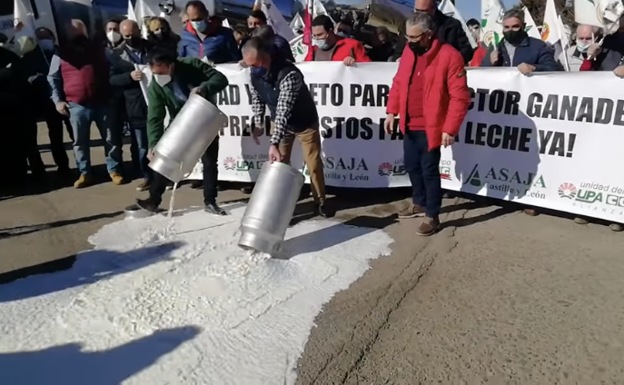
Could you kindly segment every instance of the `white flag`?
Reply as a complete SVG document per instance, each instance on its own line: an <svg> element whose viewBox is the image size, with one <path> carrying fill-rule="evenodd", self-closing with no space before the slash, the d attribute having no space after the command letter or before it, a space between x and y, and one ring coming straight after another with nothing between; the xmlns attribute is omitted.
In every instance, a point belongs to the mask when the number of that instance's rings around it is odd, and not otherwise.
<svg viewBox="0 0 624 385"><path fill-rule="evenodd" d="M624 12L624 6L621 0L574 0L575 21L580 24L585 24L604 28L606 33L609 34L615 32L619 26L619 18Z"/></svg>
<svg viewBox="0 0 624 385"><path fill-rule="evenodd" d="M486 46L489 47L497 46L502 40L503 25L502 24L505 10L500 0L482 0L481 6L482 11L481 20L482 30L481 39Z"/></svg>
<svg viewBox="0 0 624 385"><path fill-rule="evenodd" d="M222 21L222 26L227 28L232 29L232 28L229 22L225 17Z"/></svg>
<svg viewBox="0 0 624 385"><path fill-rule="evenodd" d="M472 34L468 28L465 21L461 15L450 0L443 0L439 3L438 7L441 12L447 16L454 18L460 22L467 37L472 47L475 48L478 46Z"/></svg>
<svg viewBox="0 0 624 385"><path fill-rule="evenodd" d="M541 35L541 39L549 44L554 45L558 42L563 42L565 33L558 14L553 0L547 0L546 3L544 18Z"/></svg>
<svg viewBox="0 0 624 385"><path fill-rule="evenodd" d="M524 14L525 20L525 32L527 32L528 36L531 37L538 39L541 39L540 33L530 13L527 8L528 7L523 7Z"/></svg>
<svg viewBox="0 0 624 385"><path fill-rule="evenodd" d="M276 34L281 36L287 40L290 41L295 38L295 35L291 29L288 23L284 18L281 12L275 5L272 0L256 0L254 4L253 9L259 9L264 13L267 18L267 24L271 26Z"/></svg>
<svg viewBox="0 0 624 385"><path fill-rule="evenodd" d="M24 0L14 0L14 29L15 33L12 46L10 48L20 56L31 51L37 47L37 41L35 35L34 14L29 4Z"/></svg>
<svg viewBox="0 0 624 385"><path fill-rule="evenodd" d="M293 31L295 31L303 29L305 26L305 24L302 17L297 12L291 21L290 26Z"/></svg>
<svg viewBox="0 0 624 385"><path fill-rule="evenodd" d="M303 34L296 37L290 41L290 45L292 53L296 63L304 62L308 52L309 47L303 43Z"/></svg>

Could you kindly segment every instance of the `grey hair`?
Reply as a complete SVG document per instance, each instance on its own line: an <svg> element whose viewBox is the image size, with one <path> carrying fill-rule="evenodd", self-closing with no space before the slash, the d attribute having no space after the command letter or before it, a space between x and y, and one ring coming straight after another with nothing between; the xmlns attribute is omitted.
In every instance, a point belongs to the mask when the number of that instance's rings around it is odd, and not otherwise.
<svg viewBox="0 0 624 385"><path fill-rule="evenodd" d="M406 28L410 28L414 26L419 26L425 32L433 30L436 28L435 22L433 18L429 13L425 12L416 11L411 17L406 20Z"/></svg>
<svg viewBox="0 0 624 385"><path fill-rule="evenodd" d="M507 11L506 11L503 16L503 20L506 20L511 18L515 18L519 19L524 25L525 21L524 10L522 9L511 9Z"/></svg>
<svg viewBox="0 0 624 385"><path fill-rule="evenodd" d="M258 27L253 31L251 36L253 37L257 37L264 40L265 42L269 42L272 43L275 38L275 33L273 29L270 25L263 25Z"/></svg>

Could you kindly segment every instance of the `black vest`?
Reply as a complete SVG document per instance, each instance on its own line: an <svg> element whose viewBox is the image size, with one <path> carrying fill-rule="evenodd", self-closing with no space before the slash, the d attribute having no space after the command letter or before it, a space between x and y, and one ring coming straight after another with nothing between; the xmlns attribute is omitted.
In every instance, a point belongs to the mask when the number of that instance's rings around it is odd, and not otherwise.
<svg viewBox="0 0 624 385"><path fill-rule="evenodd" d="M279 95L279 84L284 77L293 71L301 73L297 67L293 64L284 60L277 60L271 64L271 68L265 76L261 77L251 76L251 81L252 85L259 95L262 102L268 106L272 120L274 121ZM287 122L287 128L295 132L299 132L317 125L319 120L318 113L312 97L305 82L300 89L290 116Z"/></svg>

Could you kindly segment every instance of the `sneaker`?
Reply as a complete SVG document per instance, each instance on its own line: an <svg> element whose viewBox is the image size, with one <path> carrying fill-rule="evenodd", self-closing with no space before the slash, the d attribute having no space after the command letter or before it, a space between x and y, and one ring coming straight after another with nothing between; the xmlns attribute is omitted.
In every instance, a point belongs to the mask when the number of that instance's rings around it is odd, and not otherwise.
<svg viewBox="0 0 624 385"><path fill-rule="evenodd" d="M575 217L574 219L574 223L581 225L585 225L589 223L585 218L579 217Z"/></svg>
<svg viewBox="0 0 624 385"><path fill-rule="evenodd" d="M120 174L116 172L110 172L109 175L112 181L115 185L119 185L123 184L124 180L121 174Z"/></svg>
<svg viewBox="0 0 624 385"><path fill-rule="evenodd" d="M139 191L145 191L149 190L151 186L151 182L149 180L145 179L142 182L137 185L136 190Z"/></svg>
<svg viewBox="0 0 624 385"><path fill-rule="evenodd" d="M211 203L211 204L206 205L204 211L208 213L221 216L225 216L228 215L226 211L218 206L219 205L215 203Z"/></svg>
<svg viewBox="0 0 624 385"><path fill-rule="evenodd" d="M421 216L425 214L425 210L422 206L414 205L413 204L398 213L398 218L401 219L406 219L415 218Z"/></svg>
<svg viewBox="0 0 624 385"><path fill-rule="evenodd" d="M539 215L539 213L536 209L530 208L526 209L523 210L523 211L526 215L531 216L535 216Z"/></svg>
<svg viewBox="0 0 624 385"><path fill-rule="evenodd" d="M425 218L416 231L417 236L418 235L425 236L429 236L435 233L439 227L440 223L438 219L436 219L425 217Z"/></svg>
<svg viewBox="0 0 624 385"><path fill-rule="evenodd" d="M151 198L150 198L142 200L143 199L137 199L137 205L141 208L149 212L153 213L157 213L158 211L158 207L159 205Z"/></svg>
<svg viewBox="0 0 624 385"><path fill-rule="evenodd" d="M333 217L336 213L332 211L327 208L326 204L322 203L323 204L315 204L314 208L314 212L315 214L325 218Z"/></svg>
<svg viewBox="0 0 624 385"><path fill-rule="evenodd" d="M617 223L613 223L609 225L609 227L612 231L616 232L620 232L624 230L624 226L621 224Z"/></svg>
<svg viewBox="0 0 624 385"><path fill-rule="evenodd" d="M87 175L83 174L74 182L74 187L77 189L79 189L87 187L90 185L90 179Z"/></svg>

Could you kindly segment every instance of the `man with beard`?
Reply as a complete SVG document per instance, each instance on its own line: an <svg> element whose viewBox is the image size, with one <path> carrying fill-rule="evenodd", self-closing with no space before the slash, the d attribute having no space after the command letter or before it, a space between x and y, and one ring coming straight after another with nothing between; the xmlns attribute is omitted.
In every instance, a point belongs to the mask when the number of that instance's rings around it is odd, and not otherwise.
<svg viewBox="0 0 624 385"><path fill-rule="evenodd" d="M95 122L104 143L107 170L112 181L117 185L123 184L120 140L117 132L111 128L107 108L109 70L104 48L89 39L86 26L81 20L73 19L67 29L68 42L52 58L48 79L51 90L51 98L60 114L69 117L74 136L74 143L73 148L80 176L74 184L74 188L83 188L88 186L93 182L90 155L90 135L91 123Z"/></svg>
<svg viewBox="0 0 624 385"><path fill-rule="evenodd" d="M148 149L146 123L147 117L147 107L140 83L144 76L142 72L137 69L136 65L147 65L146 55L151 43L141 38L139 26L134 20L123 20L120 25L120 31L123 41L121 45L112 51L109 59L110 63L110 85L118 90L125 102L122 106L124 111L115 111L115 113L124 113L129 124L132 141L131 150L133 164L136 171L140 173L143 180L137 187L137 191L144 191L149 189L151 182L151 171L148 166L147 154Z"/></svg>

